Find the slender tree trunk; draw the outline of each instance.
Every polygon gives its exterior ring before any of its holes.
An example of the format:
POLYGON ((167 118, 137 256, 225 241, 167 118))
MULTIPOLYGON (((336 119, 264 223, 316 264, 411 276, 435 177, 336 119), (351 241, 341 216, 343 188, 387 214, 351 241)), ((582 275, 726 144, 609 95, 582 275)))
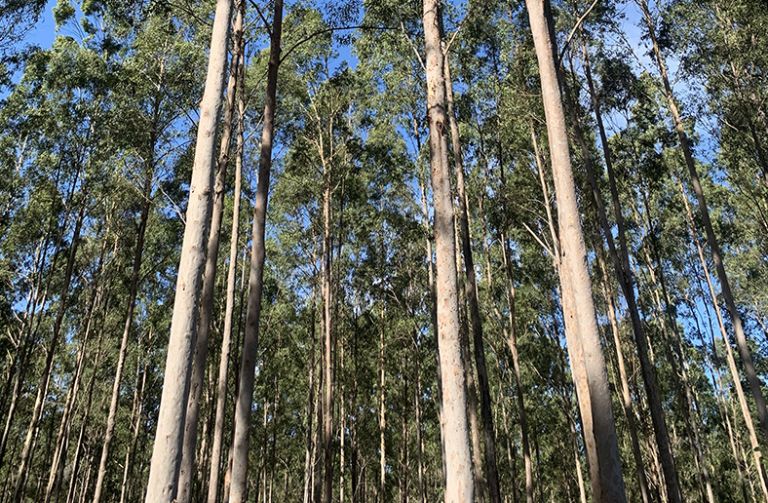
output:
MULTIPOLYGON (((210 460, 210 468, 207 499, 207 503, 217 503, 219 491, 219 481, 223 443, 228 373, 233 322, 236 283, 237 261, 239 234, 240 206, 242 175, 242 168, 244 153, 244 117, 245 113, 244 92, 244 40, 240 38, 241 47, 239 51, 238 78, 241 83, 237 96, 238 108, 237 145, 235 175, 234 197, 232 219, 226 293, 226 301, 220 358, 218 370, 216 389, 216 403, 214 428, 210 460)), ((245 6, 244 2, 240 2, 238 17, 242 17, 245 6)))
MULTIPOLYGON (((111 443, 115 427, 122 377, 134 315, 140 280, 146 230, 151 204, 151 193, 154 176, 154 159, 150 158, 147 163, 142 196, 144 201, 141 212, 134 251, 128 298, 128 304, 113 382, 111 398, 104 435, 98 472, 93 498, 93 503, 99 503, 103 492, 111 443)), ((151 141, 152 148, 154 149, 156 135, 153 131, 151 141)))
POLYGON ((207 243, 206 263, 204 272, 194 357, 191 372, 189 397, 187 403, 184 437, 180 470, 177 503, 190 503, 192 490, 201 393, 203 388, 214 299, 220 240, 220 233, 224 210, 225 184, 230 148, 237 88, 241 85, 238 70, 243 49, 243 9, 239 7, 246 0, 236 0, 237 11, 232 29, 233 48, 231 58, 219 151, 215 177, 211 221, 207 243))
MULTIPOLYGON (((23 387, 27 366, 27 359, 31 353, 43 313, 38 311, 39 306, 45 307, 54 274, 45 274, 45 266, 49 252, 51 241, 55 239, 63 244, 64 240, 58 229, 58 214, 54 209, 52 200, 49 210, 50 217, 47 231, 41 245, 41 250, 37 257, 36 264, 37 277, 30 292, 25 315, 20 332, 21 346, 15 353, 5 388, 9 388, 12 382, 13 386, 10 402, 6 415, 5 425, 0 443, 0 464, 3 461, 11 429, 23 387)), ((66 231, 73 208, 73 199, 77 185, 82 173, 82 169, 78 168, 70 182, 65 201, 65 209, 63 223, 61 230, 66 231)), ((61 245, 57 245, 54 249, 49 271, 54 271, 62 251, 61 245)), ((62 172, 62 161, 60 161, 56 171, 55 184, 58 185, 62 172)))
POLYGON ((71 241, 61 289, 58 312, 53 325, 51 339, 46 352, 46 357, 40 384, 39 384, 29 424, 20 456, 13 497, 13 502, 21 502, 25 496, 25 488, 31 459, 39 430, 43 410, 51 377, 54 357, 60 338, 62 326, 69 302, 70 288, 82 226, 85 216, 86 204, 82 204, 76 221, 71 241))
MULTIPOLYGON (((312 475, 314 466, 313 459, 313 429, 315 414, 314 406, 315 398, 315 370, 316 366, 315 361, 316 335, 316 286, 314 286, 311 299, 310 336, 310 352, 307 365, 308 369, 308 391, 306 423, 307 421, 304 471, 304 480, 303 503, 310 503, 312 492, 312 475)), ((317 261, 313 259, 313 264, 317 261)))
POLYGON ((201 276, 205 267, 206 241, 210 222, 216 133, 218 123, 226 64, 232 0, 217 0, 204 94, 201 102, 199 123, 185 225, 184 238, 182 243, 161 400, 145 501, 149 503, 170 503, 176 498, 189 386, 189 377, 195 342, 201 286, 201 276))
POLYGON ((84 367, 88 344, 93 323, 95 308, 100 301, 102 286, 102 267, 108 241, 106 235, 102 237, 103 241, 98 261, 97 270, 93 277, 92 294, 86 310, 84 331, 78 352, 75 372, 72 378, 72 384, 68 391, 56 439, 55 448, 51 463, 44 499, 45 503, 50 503, 52 496, 55 500, 61 483, 62 471, 65 461, 70 431, 72 414, 77 400, 81 378, 84 367))
MULTIPOLYGON (((133 480, 135 455, 138 444, 139 436, 142 430, 143 402, 147 379, 146 363, 142 360, 145 358, 140 348, 140 352, 137 362, 137 369, 134 387, 134 393, 130 424, 132 430, 130 443, 124 458, 123 477, 121 485, 120 499, 120 503, 124 503, 129 500, 133 480)), ((149 337, 147 348, 151 343, 151 337, 149 337)))
POLYGON ((677 316, 676 309, 669 295, 656 241, 655 236, 651 235, 651 245, 656 262, 655 266, 651 261, 650 254, 646 253, 647 266, 653 289, 653 297, 658 311, 662 313, 661 320, 662 330, 669 342, 666 346, 669 351, 668 358, 674 375, 678 376, 681 385, 678 394, 680 400, 685 406, 682 411, 684 422, 694 455, 694 460, 699 477, 702 500, 714 503, 714 494, 712 488, 703 444, 698 433, 699 423, 695 398, 688 379, 687 364, 684 358, 682 343, 682 337, 679 332, 676 320, 677 316))
POLYGON ((613 292, 610 285, 600 249, 597 247, 598 259, 602 274, 602 289, 606 304, 606 309, 612 334, 621 388, 622 406, 630 436, 630 441, 635 464, 635 470, 640 493, 643 503, 650 503, 651 499, 645 474, 645 465, 643 461, 638 434, 638 427, 633 406, 629 382, 616 313, 613 292))
POLYGON ((576 474, 577 484, 579 492, 579 499, 580 503, 587 503, 586 489, 584 479, 582 472, 582 465, 577 432, 571 414, 569 407, 569 415, 568 419, 571 441, 573 447, 574 459, 574 463, 576 474))
MULTIPOLYGON (((249 267, 247 267, 249 255, 249 249, 244 247, 241 259, 241 272, 239 294, 239 305, 233 345, 234 353, 230 358, 234 363, 233 371, 234 379, 234 396, 237 397, 239 392, 239 382, 242 352, 241 347, 241 336, 243 320, 243 314, 246 308, 245 303, 245 297, 247 290, 247 285, 246 278, 248 275, 249 267)), ((234 450, 234 427, 230 433, 230 444, 227 455, 226 468, 222 482, 222 501, 228 502, 232 474, 234 450)), ((236 408, 237 404, 235 399, 234 409, 233 414, 236 414, 236 408)))
MULTIPOLYGON (((66 503, 73 503, 77 480, 77 476, 85 447, 84 442, 85 432, 89 422, 96 379, 101 362, 102 354, 102 344, 104 333, 103 318, 102 323, 97 341, 97 349, 91 376, 88 382, 86 396, 86 400, 84 409, 81 419, 81 424, 70 470, 71 474, 66 499, 66 503)), ((101 308, 102 318, 108 313, 109 304, 108 293, 104 302, 101 308)))
POLYGON ((322 419, 322 446, 323 458, 322 503, 331 503, 332 499, 333 483, 333 403, 334 388, 333 365, 334 330, 333 323, 333 279, 332 262, 333 248, 331 231, 332 217, 332 191, 331 168, 325 161, 323 167, 324 184, 322 206, 323 221, 322 272, 323 322, 323 370, 322 419))
MULTIPOLYGON (((428 284, 430 291, 430 317, 434 335, 438 338, 438 328, 436 308, 436 299, 435 280, 431 237, 430 232, 429 214, 425 181, 426 175, 420 171, 419 184, 421 200, 422 224, 425 236, 425 257, 427 262, 428 284)), ((437 379, 438 401, 438 409, 440 425, 441 459, 442 472, 443 478, 447 477, 445 462, 445 437, 443 417, 442 382, 440 378, 437 379)), ((436 358, 436 366, 438 370, 438 374, 441 375, 440 368, 439 343, 436 358)), ((419 150, 421 150, 420 142, 418 140, 418 130, 414 120, 414 128, 415 136, 419 145, 419 150)))
POLYGON ((586 448, 588 456, 594 499, 598 502, 626 502, 605 362, 601 346, 586 259, 586 252, 577 203, 576 190, 573 178, 564 113, 558 83, 547 16, 545 10, 548 6, 546 0, 526 0, 539 67, 557 204, 560 244, 560 278, 568 344, 572 357, 571 366, 578 392, 586 448))
POLYGON ((527 414, 525 407, 517 342, 517 334, 515 312, 515 294, 513 268, 511 261, 509 245, 506 236, 501 234, 502 259, 507 278, 506 291, 508 310, 508 327, 505 339, 512 358, 513 375, 515 383, 515 390, 521 434, 521 445, 523 453, 525 476, 525 491, 527 503, 532 503, 534 499, 533 467, 530 448, 527 414))
MULTIPOLYGON (((703 248, 700 242, 690 206, 681 185, 680 189, 692 238, 696 247, 698 256, 707 285, 725 349, 726 360, 748 434, 754 462, 763 497, 768 503, 768 480, 766 476, 762 460, 762 453, 751 411, 748 405, 725 326, 721 310, 704 254, 703 248)), ((715 342, 713 337, 712 344, 713 351, 716 355, 715 342)))
POLYGON ((345 403, 345 386, 344 382, 345 366, 345 359, 344 342, 341 337, 338 342, 340 355, 339 360, 340 401, 340 425, 339 429, 340 447, 339 474, 339 499, 340 503, 344 503, 345 499, 345 477, 346 473, 345 466, 346 433, 347 423, 345 403))
POLYGON ((636 0, 644 15, 652 43, 653 51, 663 84, 665 94, 683 155, 691 180, 691 185, 697 199, 699 212, 712 258, 721 288, 721 292, 732 321, 737 347, 756 407, 761 428, 764 435, 768 436, 768 410, 759 379, 756 372, 744 330, 741 316, 738 310, 725 269, 721 250, 710 217, 706 200, 694 160, 692 150, 670 82, 665 60, 657 41, 654 22, 651 16, 646 0, 636 0))
POLYGON ((423 21, 425 36, 430 158, 434 199, 434 228, 436 248, 436 310, 438 346, 442 387, 442 419, 445 447, 445 503, 473 502, 474 494, 469 434, 466 413, 467 403, 465 380, 462 370, 462 363, 458 309, 458 285, 455 264, 454 228, 447 146, 445 135, 447 123, 445 82, 443 69, 444 61, 441 46, 439 0, 423 0, 423 21))
MULTIPOLYGON (((715 387, 714 391, 722 426, 728 438, 732 456, 737 469, 739 482, 742 488, 743 498, 745 502, 749 501, 747 480, 744 472, 748 470, 748 461, 744 463, 740 448, 742 443, 735 436, 730 415, 733 410, 726 395, 725 388, 720 370, 722 364, 717 352, 715 342, 716 337, 711 314, 706 305, 708 296, 704 293, 703 281, 698 274, 696 280, 699 292, 700 298, 704 304, 708 328, 711 339, 712 355, 712 364, 707 357, 703 358, 704 370, 707 375, 712 375, 715 387)), ((694 314, 694 318, 702 347, 709 345, 706 340, 698 318, 694 314)), ((692 313, 698 312, 696 305, 687 294, 686 299, 692 313)), ((690 216, 689 208, 686 207, 688 215, 690 216)))
POLYGON ((246 493, 250 413, 254 382, 254 371, 257 355, 265 254, 265 227, 273 146, 278 70, 280 60, 283 5, 283 0, 275 0, 271 34, 266 93, 256 196, 253 221, 251 259, 248 287, 248 303, 237 399, 234 431, 232 475, 229 496, 230 503, 243 503, 246 493))
POLYGON ((416 380, 414 406, 415 410, 417 453, 417 465, 418 485, 419 503, 426 503, 425 467, 424 464, 424 442, 422 426, 422 411, 421 404, 422 394, 421 371, 421 365, 420 361, 421 355, 420 349, 417 345, 417 353, 415 361, 415 366, 416 380))
POLYGON ((468 197, 465 189, 463 157, 458 125, 455 115, 453 97, 453 87, 450 70, 449 58, 446 53, 444 64, 444 74, 446 90, 446 101, 454 159, 457 193, 459 204, 459 226, 461 238, 461 249, 464 261, 465 275, 465 294, 467 299, 475 362, 480 399, 480 408, 484 434, 483 441, 484 450, 485 478, 492 503, 501 503, 495 444, 495 432, 491 405, 490 388, 486 363, 482 322, 479 305, 477 283, 475 272, 469 227, 468 197))
MULTIPOLYGON (((317 370, 319 377, 316 390, 316 412, 316 427, 314 439, 314 446, 312 456, 312 499, 313 503, 320 503, 322 496, 322 471, 323 465, 318 459, 321 452, 323 440, 323 409, 324 405, 323 398, 323 387, 325 378, 323 370, 324 363, 322 350, 324 343, 324 333, 322 321, 321 320, 320 346, 321 350, 321 354, 318 359, 317 370)), ((321 298, 322 296, 322 283, 321 285, 321 298)))
MULTIPOLYGON (((467 411, 470 433, 472 460, 476 499, 485 501, 489 498, 484 473, 483 452, 478 414, 478 405, 475 369, 471 362, 473 353, 469 345, 469 339, 466 313, 463 308, 466 304, 463 292, 460 288, 458 294, 460 325, 460 335, 462 355, 462 365, 465 376, 468 405, 467 411)), ((456 271, 462 270, 461 255, 456 255, 456 271)), ((457 251, 459 247, 459 239, 458 234, 455 238, 456 247, 457 251)))
POLYGON ((379 433, 379 491, 378 503, 386 503, 386 413, 385 388, 386 384, 385 377, 385 369, 384 365, 385 359, 385 342, 384 338, 385 326, 384 312, 382 307, 379 331, 379 351, 378 355, 379 391, 379 415, 378 419, 379 433))
POLYGON ((408 447, 409 441, 408 418, 408 407, 409 403, 408 396, 408 361, 407 354, 404 352, 404 358, 402 362, 402 368, 405 370, 403 378, 403 388, 401 422, 401 450, 400 473, 399 479, 400 485, 400 499, 401 503, 407 503, 409 499, 408 489, 409 483, 408 475, 410 471, 409 460, 409 451, 408 447))
POLYGON ((573 119, 577 139, 584 153, 586 170, 600 224, 627 307, 635 342, 637 347, 643 383, 648 399, 655 440, 658 446, 668 497, 672 503, 680 503, 682 496, 678 481, 672 448, 670 444, 662 402, 654 366, 649 358, 647 340, 634 289, 634 280, 630 266, 625 223, 613 170, 611 153, 603 124, 600 103, 594 88, 586 48, 584 48, 585 71, 602 146, 611 196, 612 209, 618 232, 619 247, 617 248, 612 235, 612 226, 608 220, 598 183, 598 179, 578 116, 573 119))
MULTIPOLYGON (((14 353, 8 376, 2 397, 10 396, 10 401, 6 412, 5 423, 2 436, 0 440, 0 463, 3 462, 14 418, 22 392, 26 372, 28 365, 26 364, 33 347, 33 341, 35 332, 34 328, 38 305, 45 305, 50 284, 54 276, 53 274, 44 275, 45 263, 48 255, 49 243, 52 237, 52 232, 48 231, 40 246, 41 250, 36 260, 37 278, 27 300, 27 306, 23 324, 19 332, 20 344, 14 353), (44 287, 42 280, 47 276, 44 287)), ((58 249, 53 258, 50 271, 54 270, 58 259, 58 249)), ((71 200, 67 200, 68 208, 71 200)))

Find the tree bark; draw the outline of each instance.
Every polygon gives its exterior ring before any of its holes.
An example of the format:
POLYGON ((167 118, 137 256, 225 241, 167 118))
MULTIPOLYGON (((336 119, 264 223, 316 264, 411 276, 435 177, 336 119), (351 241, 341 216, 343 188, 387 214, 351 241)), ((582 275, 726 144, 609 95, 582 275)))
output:
POLYGON ((204 383, 209 337, 211 327, 220 242, 220 233, 224 210, 225 184, 233 126, 232 122, 236 103, 236 93, 241 83, 239 79, 239 68, 243 46, 243 10, 240 6, 245 0, 237 0, 235 19, 232 28, 233 47, 230 64, 229 79, 226 92, 226 105, 223 116, 221 137, 215 177, 211 220, 207 243, 206 263, 204 272, 194 357, 191 372, 189 396, 187 406, 177 499, 177 503, 190 503, 193 480, 201 393, 204 383))
POLYGON ((322 419, 321 442, 323 457, 323 475, 321 499, 322 503, 331 503, 333 487, 333 415, 334 378, 333 373, 334 322, 333 317, 333 278, 332 263, 333 248, 331 231, 332 217, 332 190, 331 167, 323 161, 323 172, 324 184, 322 202, 322 214, 323 224, 321 286, 323 301, 323 368, 322 419))
MULTIPOLYGON (((308 371, 308 384, 307 401, 305 458, 304 469, 303 498, 303 503, 310 503, 312 492, 312 475, 314 466, 313 459, 313 452, 314 448, 313 439, 313 428, 315 416, 315 370, 316 366, 315 361, 316 339, 316 307, 317 287, 315 283, 311 297, 310 336, 310 351, 307 363, 308 371)), ((353 485, 353 502, 354 500, 354 483, 353 485)))
POLYGON ((179 264, 161 400, 145 501, 149 503, 171 503, 176 496, 189 388, 189 377, 196 335, 201 279, 205 266, 206 238, 210 221, 216 134, 226 65, 232 0, 217 0, 204 94, 201 102, 200 115, 184 233, 179 264))
POLYGON ((459 205, 459 225, 461 240, 461 248, 464 264, 466 282, 465 291, 468 307, 480 399, 480 409, 483 428, 483 438, 485 473, 485 478, 490 499, 494 503, 501 503, 494 429, 489 382, 484 347, 482 319, 479 306, 477 285, 469 226, 468 198, 465 187, 463 158, 458 123, 454 112, 453 89, 448 55, 445 54, 444 73, 446 92, 446 101, 454 160, 457 194, 459 205))
POLYGON ((586 249, 578 210, 575 184, 573 179, 565 120, 552 47, 552 42, 545 10, 548 6, 546 0, 526 0, 539 67, 557 204, 560 245, 560 276, 567 342, 573 358, 571 366, 578 392, 585 442, 590 468, 593 496, 598 503, 626 501, 605 361, 601 346, 586 258, 586 249))
MULTIPOLYGON (((240 48, 239 54, 238 77, 241 83, 237 97, 238 107, 237 145, 233 210, 226 292, 226 301, 220 359, 218 370, 216 389, 216 403, 214 429, 210 459, 210 469, 207 499, 207 503, 217 503, 219 491, 219 481, 223 443, 225 414, 227 390, 227 378, 229 366, 235 296, 239 231, 241 189, 242 181, 242 169, 244 153, 244 116, 245 112, 244 93, 244 47, 240 48)), ((239 9, 244 10, 245 5, 242 1, 239 9)), ((243 17, 242 12, 238 16, 243 17)), ((244 45, 242 38, 240 43, 244 45)))
POLYGON ((248 303, 241 361, 238 393, 236 402, 233 447, 233 459, 229 498, 230 503, 243 503, 246 493, 250 414, 254 383, 254 372, 257 355, 265 254, 265 228, 274 135, 278 70, 280 60, 283 6, 283 0, 275 0, 270 43, 270 56, 268 65, 266 93, 257 186, 253 220, 251 259, 248 287, 248 303))
POLYGON ((442 418, 445 446, 445 503, 460 503, 473 501, 474 493, 469 435, 466 412, 467 406, 465 380, 462 370, 462 363, 458 309, 458 285, 455 263, 454 227, 447 146, 445 135, 448 118, 446 112, 446 91, 443 66, 444 62, 441 45, 439 0, 423 0, 423 23, 425 35, 427 90, 427 106, 429 122, 430 159, 434 200, 434 227, 436 250, 436 310, 438 346, 442 387, 443 414, 442 418))

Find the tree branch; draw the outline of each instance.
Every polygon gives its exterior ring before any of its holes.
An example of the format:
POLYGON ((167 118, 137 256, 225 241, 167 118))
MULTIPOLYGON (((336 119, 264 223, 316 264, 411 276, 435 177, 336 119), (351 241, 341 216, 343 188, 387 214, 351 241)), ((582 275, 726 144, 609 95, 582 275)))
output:
POLYGON ((318 35, 339 31, 360 29, 367 30, 378 30, 382 31, 387 30, 393 30, 397 28, 385 26, 357 25, 352 26, 345 26, 324 28, 311 33, 298 41, 289 48, 279 60, 280 65, 296 48, 307 42, 318 35))
POLYGON ((250 0, 251 5, 255 8, 269 35, 271 40, 272 36, 272 27, 270 23, 269 23, 261 10, 255 0, 250 0))
POLYGON ((580 16, 567 37, 563 47, 560 52, 557 61, 556 67, 560 66, 565 53, 573 37, 583 22, 597 4, 599 0, 593 0, 592 4, 588 7, 586 11, 580 16))

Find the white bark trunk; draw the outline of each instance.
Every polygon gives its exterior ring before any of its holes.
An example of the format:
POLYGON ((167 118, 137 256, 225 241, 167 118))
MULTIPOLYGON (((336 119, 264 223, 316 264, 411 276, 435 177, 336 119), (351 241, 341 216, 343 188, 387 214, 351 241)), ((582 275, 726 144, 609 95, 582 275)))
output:
POLYGON ((455 262, 454 223, 446 139, 445 134, 447 126, 445 84, 443 67, 444 61, 441 46, 439 0, 423 0, 423 21, 425 36, 428 114, 430 134, 429 138, 434 204, 434 228, 436 251, 436 312, 443 407, 442 430, 444 434, 446 475, 445 486, 445 503, 462 503, 474 501, 474 486, 467 415, 467 395, 462 364, 458 307, 458 289, 455 262))
POLYGON ((161 401, 145 502, 150 503, 170 503, 175 499, 177 486, 189 386, 189 376, 196 333, 197 315, 202 273, 204 269, 207 232, 210 219, 216 132, 224 82, 232 0, 217 0, 204 95, 202 101, 183 240, 182 244, 161 401))
POLYGON ((578 394, 594 499, 597 503, 626 501, 606 367, 601 345, 587 264, 586 251, 577 202, 577 198, 571 163, 565 120, 545 8, 546 0, 526 0, 539 68, 557 204, 560 246, 560 277, 567 341, 572 358, 571 367, 578 394))

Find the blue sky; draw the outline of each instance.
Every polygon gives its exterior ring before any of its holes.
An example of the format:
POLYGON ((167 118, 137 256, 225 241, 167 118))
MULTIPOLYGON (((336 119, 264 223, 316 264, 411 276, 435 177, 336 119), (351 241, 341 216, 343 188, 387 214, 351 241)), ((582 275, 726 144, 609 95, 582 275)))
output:
POLYGON ((29 33, 27 39, 29 43, 45 48, 50 47, 56 35, 55 30, 55 24, 53 18, 52 10, 56 3, 56 0, 49 0, 44 10, 42 17, 29 33))
MULTIPOLYGON (((644 30, 640 27, 643 23, 641 14, 634 2, 628 1, 623 3, 621 10, 623 17, 621 21, 621 28, 631 51, 627 56, 636 71, 649 71, 656 74, 655 65, 649 55, 648 43, 641 38, 644 30)), ((49 0, 40 19, 28 33, 26 39, 26 44, 47 48, 51 46, 57 34, 52 12, 57 0, 49 0)), ((709 158, 715 146, 711 132, 705 130, 712 125, 700 124, 697 130, 703 139, 699 145, 699 155, 704 158, 709 158)), ((353 67, 357 64, 357 59, 349 46, 339 46, 338 51, 337 65, 344 61, 353 67)), ((698 89, 690 88, 688 82, 676 81, 674 85, 677 92, 680 96, 687 99, 697 94, 698 89)), ((73 36, 80 39, 77 23, 69 23, 61 29, 60 34, 73 36)), ((609 127, 614 130, 622 128, 626 125, 624 117, 617 115, 609 118, 609 127)), ((669 58, 669 64, 673 78, 679 62, 674 58, 669 58)), ((708 316, 712 316, 698 300, 696 307, 708 316)), ((692 320, 683 320, 687 331, 692 331, 692 320)), ((453 5, 461 4, 461 0, 456 0, 453 5)), ((610 43, 621 43, 618 39, 610 43)))

